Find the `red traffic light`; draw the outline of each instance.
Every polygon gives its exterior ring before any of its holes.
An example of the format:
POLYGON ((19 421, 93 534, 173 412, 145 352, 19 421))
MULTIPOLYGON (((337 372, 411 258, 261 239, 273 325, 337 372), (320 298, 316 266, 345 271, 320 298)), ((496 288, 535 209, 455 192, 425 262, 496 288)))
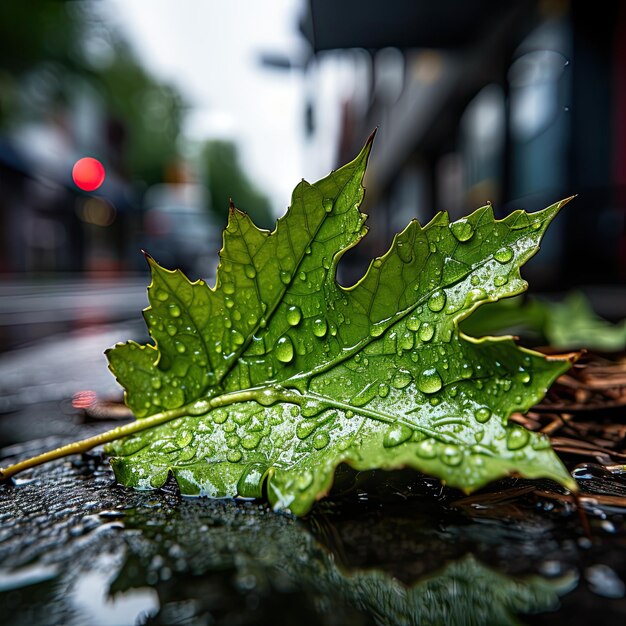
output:
POLYGON ((105 169, 101 162, 94 158, 86 157, 78 160, 74 165, 72 171, 72 178, 77 187, 84 191, 94 191, 102 185, 105 179, 106 174, 105 169))

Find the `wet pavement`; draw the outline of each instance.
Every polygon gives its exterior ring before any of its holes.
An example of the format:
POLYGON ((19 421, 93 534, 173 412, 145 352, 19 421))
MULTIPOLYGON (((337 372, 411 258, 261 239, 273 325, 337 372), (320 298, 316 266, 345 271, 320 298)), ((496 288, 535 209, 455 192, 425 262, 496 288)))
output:
MULTIPOLYGON (((467 505, 459 491, 441 488, 437 481, 406 472, 356 474, 346 470, 340 472, 334 492, 302 520, 271 511, 262 502, 181 498, 173 484, 154 492, 137 492, 117 486, 106 461, 97 452, 44 466, 19 476, 12 485, 0 485, 0 590, 0 623, 13 626, 39 624, 89 625, 176 624, 390 624, 553 624, 622 624, 626 618, 623 583, 626 579, 624 511, 601 509, 589 510, 590 535, 585 534, 574 504, 535 497, 522 480, 499 484, 510 496, 487 505, 467 505)), ((61 442, 59 438, 7 448, 3 454, 23 456, 61 442)))
POLYGON ((117 324, 97 325, 55 334, 0 355, 0 446, 53 435, 83 438, 83 412, 72 406, 72 398, 78 393, 91 390, 101 398, 121 399, 122 392, 107 367, 104 350, 118 342, 133 338, 143 340, 145 333, 142 319, 117 324))
MULTIPOLYGON (((572 500, 560 496, 552 484, 515 480, 501 481, 473 499, 412 472, 374 472, 358 474, 341 468, 332 494, 302 520, 269 510, 263 502, 182 498, 172 483, 155 492, 135 492, 116 485, 106 459, 97 451, 30 470, 0 488, 0 625, 101 625, 314 624, 332 625, 399 624, 626 624, 626 509, 585 500, 583 517, 572 500)), ((117 341, 144 338, 143 324, 135 308, 132 320, 73 328, 0 355, 0 464, 112 427, 115 423, 87 420, 74 394, 86 391, 117 400, 122 394, 107 369, 102 351, 117 341)), ((584 492, 626 495, 626 474, 612 474, 592 465, 575 470, 584 492)))

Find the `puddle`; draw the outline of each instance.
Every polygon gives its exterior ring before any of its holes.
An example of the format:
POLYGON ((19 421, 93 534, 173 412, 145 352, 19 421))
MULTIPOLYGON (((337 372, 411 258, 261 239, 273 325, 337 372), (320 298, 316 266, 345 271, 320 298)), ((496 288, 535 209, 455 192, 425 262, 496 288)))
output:
POLYGON ((57 568, 53 566, 38 565, 34 565, 29 567, 25 567, 11 571, 5 570, 0 570, 0 592, 5 592, 33 585, 54 579, 58 573, 57 568))
POLYGON ((86 624, 93 626, 126 626, 130 624, 143 623, 150 617, 158 613, 159 607, 159 599, 156 590, 150 587, 129 590, 109 595, 111 572, 116 572, 119 566, 114 558, 107 555, 101 555, 93 565, 94 569, 78 577, 70 592, 71 603, 79 614, 83 616, 86 624))
MULTIPOLYGON (((548 498, 545 484, 511 480, 469 497, 413 472, 339 472, 333 493, 302 520, 269 510, 262 502, 181 498, 170 483, 157 492, 141 493, 113 485, 109 468, 93 459, 83 462, 61 462, 33 470, 33 480, 18 487, 0 484, 0 605, 7 607, 0 619, 5 626, 32 626, 56 623, 68 626, 243 624, 358 626, 371 625, 552 623, 559 620, 587 626, 592 611, 597 625, 620 622, 626 576, 624 515, 603 507, 588 512, 589 537, 571 500, 548 498)), ((586 492, 593 492, 594 476, 584 479, 586 492)))

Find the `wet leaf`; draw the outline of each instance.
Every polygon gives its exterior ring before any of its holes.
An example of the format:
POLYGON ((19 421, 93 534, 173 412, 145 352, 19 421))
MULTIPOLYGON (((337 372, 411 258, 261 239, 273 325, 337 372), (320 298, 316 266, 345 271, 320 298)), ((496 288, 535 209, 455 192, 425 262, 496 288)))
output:
POLYGON ((247 215, 231 208, 214 289, 201 281, 191 282, 179 271, 165 270, 150 258, 152 278, 145 318, 154 344, 121 343, 107 352, 112 371, 126 390, 126 402, 139 420, 146 419, 146 430, 109 445, 118 481, 139 488, 158 488, 172 471, 183 494, 259 497, 266 491, 272 506, 303 514, 330 489, 336 465, 345 462, 357 469, 413 467, 469 492, 505 474, 552 478, 573 489, 575 484, 543 436, 507 422, 512 411, 524 411, 540 400, 553 380, 570 366, 566 359, 551 359, 516 346, 511 338, 472 339, 459 332, 457 323, 481 304, 516 294, 527 288, 518 268, 536 252, 542 235, 563 202, 534 213, 518 211, 497 222, 489 205, 454 223, 442 212, 424 227, 414 220, 394 239, 388 253, 372 262, 364 277, 352 287, 339 286, 335 275, 342 254, 361 240, 367 231, 359 208, 363 195, 362 181, 371 145, 370 141, 355 160, 313 185, 304 181, 296 187, 289 210, 271 233, 257 229, 247 215), (148 428, 154 415, 164 416, 168 423, 148 428))
POLYGON ((525 337, 540 338, 554 348, 563 349, 578 349, 582 348, 608 352, 623 350, 626 346, 626 319, 614 325, 597 315, 586 296, 582 292, 572 291, 561 301, 549 301, 533 297, 525 299, 518 297, 492 303, 484 307, 461 324, 463 331, 472 334, 483 334, 506 331, 521 335, 525 337))
POLYGON ((550 344, 558 348, 585 348, 603 351, 618 351, 626 348, 626 319, 617 324, 612 324, 595 313, 588 299, 581 292, 571 292, 562 302, 552 303, 544 303, 546 310, 545 335, 550 344))

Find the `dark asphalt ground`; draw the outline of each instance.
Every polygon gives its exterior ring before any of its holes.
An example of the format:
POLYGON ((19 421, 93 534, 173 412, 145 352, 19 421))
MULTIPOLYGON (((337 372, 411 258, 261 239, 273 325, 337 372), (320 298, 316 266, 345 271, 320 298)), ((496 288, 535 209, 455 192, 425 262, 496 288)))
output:
MULTIPOLYGON (((0 487, 0 626, 129 626, 133 624, 207 625, 212 624, 319 624, 337 626, 376 624, 499 624, 514 623, 626 624, 626 511, 600 506, 588 509, 589 537, 573 505, 528 494, 476 508, 457 505, 463 495, 432 480, 407 472, 339 475, 334 492, 301 521, 269 510, 263 503, 180 498, 174 484, 156 492, 141 493, 116 486, 106 459, 97 451, 24 472, 12 483, 0 487)), ((83 410, 72 405, 74 394, 90 390, 102 399, 121 400, 121 391, 107 368, 104 350, 118 341, 146 339, 140 311, 145 305, 145 276, 134 285, 110 285, 90 293, 86 285, 16 290, 0 307, 5 350, 0 356, 0 465, 116 425, 87 419, 83 410), (98 317, 87 313, 94 301, 108 312, 98 317)), ((591 493, 607 488, 591 476, 582 487, 591 493)), ((511 481, 492 488, 522 489, 523 481, 511 481)))

